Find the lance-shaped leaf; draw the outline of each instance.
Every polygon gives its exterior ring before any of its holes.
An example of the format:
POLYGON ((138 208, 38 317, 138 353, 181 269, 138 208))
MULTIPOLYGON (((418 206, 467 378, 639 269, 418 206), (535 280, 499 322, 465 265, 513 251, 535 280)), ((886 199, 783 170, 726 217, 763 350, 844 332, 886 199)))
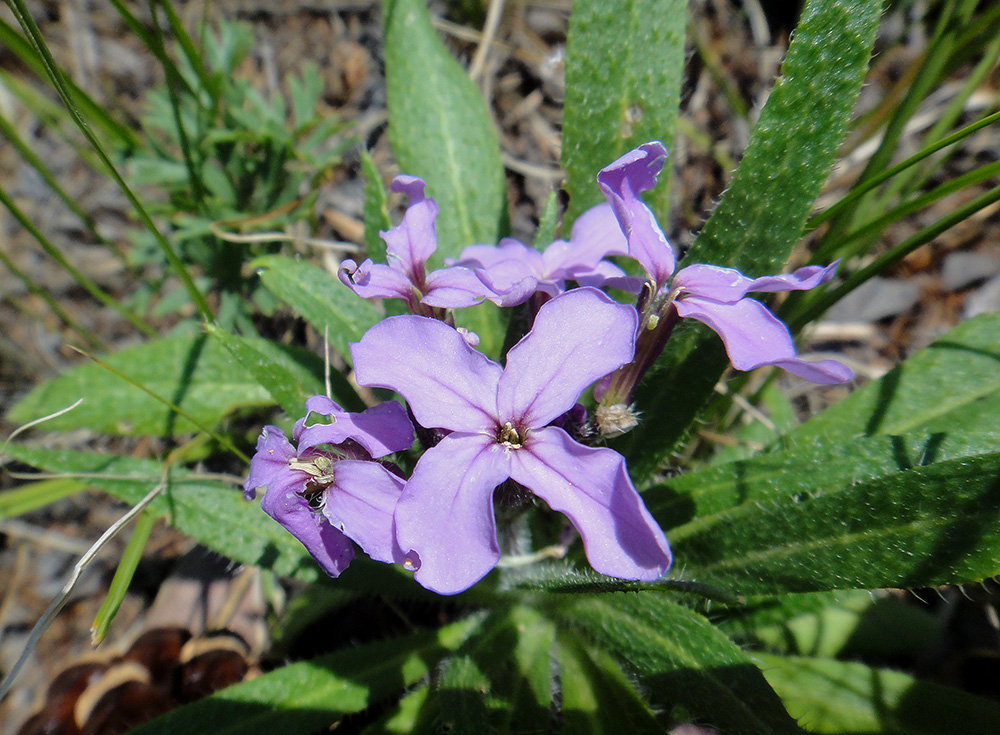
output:
POLYGON ((257 268, 264 286, 276 296, 288 304, 317 330, 319 334, 327 334, 330 346, 346 360, 350 361, 349 343, 360 339, 364 332, 378 321, 383 316, 374 305, 358 297, 342 284, 336 277, 313 265, 281 256, 266 256, 256 260, 252 265, 257 268))
MULTIPOLYGON (((299 418, 305 413, 305 401, 310 397, 324 393, 323 360, 311 351, 291 345, 285 345, 267 340, 233 335, 214 325, 209 325, 207 329, 210 335, 227 349, 241 369, 246 371, 268 391, 274 400, 290 417, 299 418)), ((362 411, 366 407, 340 371, 332 370, 330 376, 332 397, 348 411, 362 411)))
POLYGON ((505 205, 505 185, 498 140, 492 121, 479 91, 440 40, 432 24, 426 3, 422 0, 393 0, 385 9, 385 50, 386 80, 390 121, 389 136, 402 172, 423 178, 427 183, 427 194, 437 200, 440 210, 437 222, 438 248, 430 263, 432 268, 442 265, 446 257, 458 257, 462 248, 471 244, 496 244, 505 205))
MULTIPOLYGON (((589 207, 604 201, 596 182, 596 172, 630 150, 650 140, 661 140, 669 149, 672 145, 679 107, 687 15, 686 0, 575 0, 570 19, 566 64, 566 93, 562 153, 570 201, 567 225, 589 207)), ((650 196, 649 203, 654 212, 665 221, 669 212, 668 189, 664 180, 650 196)))
MULTIPOLYGON (((102 359, 106 364, 163 399, 177 406, 201 425, 210 428, 235 407, 267 405, 272 402, 268 392, 251 376, 240 370, 227 350, 204 335, 171 337, 130 348, 102 359)), ((81 427, 108 434, 172 436, 197 430, 190 420, 153 396, 97 364, 88 363, 74 368, 38 386, 12 408, 9 420, 23 423, 63 409, 81 397, 85 400, 77 408, 47 422, 46 429, 69 430, 81 427)))
POLYGON ((764 675, 782 697, 789 709, 798 715, 800 723, 811 732, 832 735, 844 734, 859 735, 938 735, 960 731, 964 735, 993 735, 1000 720, 1000 704, 948 687, 916 679, 904 673, 871 667, 858 663, 834 660, 760 655, 764 675))
POLYGON ((996 417, 1000 412, 1000 313, 982 315, 963 323, 879 379, 864 386, 844 400, 782 437, 781 449, 743 461, 716 466, 672 478, 646 491, 645 502, 664 527, 678 526, 697 516, 714 514, 738 504, 804 493, 809 494, 887 476, 913 467, 996 451, 996 417))
POLYGON ((660 592, 630 595, 569 595, 553 599, 552 616, 563 626, 581 631, 635 672, 653 706, 681 706, 702 723, 711 725, 733 735, 801 733, 755 664, 738 646, 698 614, 673 603, 660 592))
POLYGON ((714 515, 700 517, 670 532, 676 558, 685 560, 687 578, 719 586, 738 594, 818 591, 832 589, 897 587, 911 588, 978 581, 1000 573, 1000 453, 990 453, 901 470, 866 482, 820 484, 808 492, 782 491, 767 499, 742 504, 714 515))
POLYGON ((196 732, 202 735, 242 735, 246 733, 305 733, 328 730, 346 715, 363 711, 414 684, 429 673, 440 659, 464 640, 475 626, 475 619, 465 619, 439 630, 353 648, 308 661, 288 665, 252 680, 228 688, 206 698, 172 711, 149 723, 130 731, 133 735, 170 735, 180 732, 196 732))
POLYGON ((991 426, 996 426, 991 417, 983 413, 977 404, 1000 390, 1000 311, 978 316, 959 325, 878 380, 866 385, 838 404, 812 419, 786 436, 785 441, 794 447, 820 438, 832 440, 861 436, 901 434, 922 426, 932 425, 950 430, 946 416, 980 415, 991 426))
MULTIPOLYGON (((682 262, 731 266, 752 277, 781 271, 803 228, 810 209, 828 173, 864 76, 880 13, 880 3, 865 0, 809 0, 792 40, 779 79, 768 99, 739 168, 729 189, 682 262)), ((665 350, 636 393, 636 400, 649 419, 615 444, 628 458, 633 477, 638 480, 651 474, 687 429, 727 364, 719 337, 701 325, 682 324, 673 334, 665 350)))
MULTIPOLYGON (((237 562, 259 566, 273 570, 278 575, 310 581, 320 578, 321 572, 306 550, 285 529, 265 515, 256 504, 245 501, 239 488, 180 469, 170 471, 170 481, 147 511, 158 517, 165 517, 175 527, 209 548, 237 562)), ((156 461, 81 452, 38 449, 13 444, 8 446, 8 455, 44 471, 86 475, 82 480, 89 487, 104 491, 128 503, 137 503, 161 480, 162 465, 156 461)))

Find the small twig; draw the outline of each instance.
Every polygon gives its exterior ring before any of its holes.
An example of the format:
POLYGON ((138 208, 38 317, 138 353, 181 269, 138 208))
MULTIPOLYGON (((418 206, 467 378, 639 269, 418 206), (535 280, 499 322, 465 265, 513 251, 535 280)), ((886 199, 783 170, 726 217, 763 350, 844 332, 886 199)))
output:
POLYGON ((314 238, 305 238, 278 232, 270 232, 247 234, 243 235, 225 232, 215 223, 211 223, 209 227, 212 234, 223 241, 241 244, 249 244, 263 242, 290 242, 301 243, 335 252, 354 253, 359 251, 357 244, 344 241, 332 241, 314 238))
POLYGON ((485 67, 487 56, 496 36, 504 6, 504 0, 490 0, 481 39, 469 68, 469 75, 473 82, 478 83, 485 67))
POLYGON ((39 424, 62 415, 74 409, 82 403, 84 399, 80 398, 69 406, 65 408, 53 413, 27 423, 14 430, 6 439, 0 452, 0 465, 6 456, 7 447, 11 441, 17 436, 32 427, 39 424))
POLYGON ((22 653, 0 685, 0 701, 9 692, 14 680, 38 641, 65 605, 81 575, 105 545, 126 525, 150 504, 167 484, 167 468, 165 467, 160 481, 145 497, 106 530, 101 536, 83 555, 75 566, 68 580, 57 597, 53 600, 31 630, 22 653))

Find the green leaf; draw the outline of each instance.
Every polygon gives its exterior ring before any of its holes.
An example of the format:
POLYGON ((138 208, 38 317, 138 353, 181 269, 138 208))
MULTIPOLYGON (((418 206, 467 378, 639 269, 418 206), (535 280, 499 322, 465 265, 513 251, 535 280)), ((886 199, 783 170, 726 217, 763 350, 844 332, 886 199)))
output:
POLYGON ((583 644, 575 637, 564 632, 560 634, 556 657, 558 662, 561 697, 560 711, 564 732, 582 735, 588 733, 595 735, 617 732, 636 734, 665 732, 664 728, 657 723, 649 708, 610 656, 583 644))
POLYGON ((978 416, 989 426, 996 426, 994 418, 976 405, 985 398, 1000 391, 1000 313, 995 312, 978 316, 959 325, 878 380, 863 387, 844 400, 804 424, 786 437, 787 443, 796 446, 819 437, 831 441, 857 436, 900 434, 925 425, 932 425, 942 431, 953 431, 955 423, 967 415, 978 416))
POLYGON ((948 687, 919 680, 903 673, 870 667, 863 664, 833 660, 757 655, 767 679, 784 700, 789 710, 799 714, 800 723, 812 732, 828 735, 950 735, 959 731, 965 735, 993 735, 1000 720, 1000 704, 948 687))
MULTIPOLYGON (((236 407, 267 405, 271 400, 266 390, 255 380, 239 369, 227 349, 203 335, 171 337, 130 348, 109 356, 103 361, 162 398, 178 406, 202 425, 212 427, 236 407)), ((74 368, 34 389, 11 409, 10 421, 24 423, 61 410, 80 398, 85 399, 77 408, 45 423, 48 430, 61 431, 83 427, 106 434, 173 436, 190 432, 198 428, 189 420, 135 386, 109 372, 100 365, 89 363, 74 368)))
MULTIPOLYGON (((570 200, 567 224, 589 207, 605 201, 595 181, 599 170, 642 143, 657 139, 671 147, 674 137, 679 105, 688 6, 685 0, 574 0, 571 16, 566 55, 566 93, 562 153, 570 200)), ((669 192, 665 181, 650 196, 649 204, 657 215, 665 219, 669 212, 669 192)))
POLYGON ((124 551, 111 583, 106 597, 99 609, 91 628, 91 639, 94 646, 102 642, 123 601, 138 565, 155 522, 155 516, 146 510, 140 514, 132 535, 124 551))
POLYGON ((475 636, 466 643, 442 674, 433 693, 454 731, 483 732, 491 730, 498 732, 533 732, 545 730, 549 726, 553 686, 551 660, 551 652, 555 634, 554 625, 537 611, 523 606, 497 610, 489 615, 475 636))
POLYGON ((386 244, 379 232, 389 230, 391 225, 388 209, 388 199, 381 175, 368 151, 363 148, 361 157, 362 169, 365 179, 365 197, 363 214, 365 247, 367 255, 374 261, 380 263, 387 263, 387 258, 386 244))
POLYGON ((252 266, 258 268, 262 282, 267 289, 290 306, 315 328, 320 335, 327 331, 330 344, 346 361, 350 362, 349 342, 360 340, 365 331, 376 323, 382 316, 378 309, 369 302, 357 296, 333 275, 318 267, 282 256, 266 256, 253 261, 252 266))
POLYGON ((476 620, 468 618, 438 630, 353 648, 305 662, 292 664, 174 710, 145 725, 130 731, 131 735, 172 735, 179 732, 190 732, 202 735, 243 735, 247 733, 305 733, 328 730, 347 714, 361 712, 412 685, 428 674, 440 659, 464 640, 475 626, 476 620))
MULTIPOLYGON (((828 173, 862 83, 880 15, 880 3, 867 0, 809 0, 794 34, 778 81, 768 97, 741 164, 727 192, 682 262, 731 266, 753 277, 780 272, 802 231, 810 209, 828 173)), ((682 323, 672 335, 663 354, 634 396, 648 419, 614 445, 626 455, 634 479, 641 480, 654 472, 686 430, 709 396, 727 364, 719 336, 704 326, 682 323)))
MULTIPOLYGON (((211 549, 237 562, 268 568, 279 575, 311 582, 320 577, 320 570, 302 545, 254 504, 246 502, 236 487, 183 470, 175 469, 170 472, 170 482, 149 507, 154 517, 166 517, 170 524, 211 549)), ((161 480, 162 465, 156 461, 69 451, 57 451, 10 445, 7 452, 10 456, 45 471, 86 475, 86 486, 106 492, 128 503, 136 503, 161 480)))
POLYGON ((390 121, 389 136, 402 172, 422 177, 427 183, 427 193, 436 199, 440 211, 437 221, 438 250, 431 260, 431 267, 440 266, 446 257, 457 257, 463 247, 473 244, 493 244, 497 242, 505 205, 505 183, 498 140, 490 115, 478 90, 442 43, 432 25, 424 0, 395 0, 385 6, 385 45, 386 80, 390 121))
POLYGON ((681 706, 701 723, 712 725, 731 735, 801 733, 750 658, 703 617, 670 601, 661 592, 596 596, 570 595, 553 598, 552 616, 563 626, 581 630, 635 673, 654 706, 681 706))
POLYGON ((676 558, 684 560, 686 577, 724 587, 734 593, 759 594, 857 588, 903 587, 908 588, 978 581, 1000 572, 1000 456, 995 453, 940 462, 926 467, 905 468, 874 480, 845 484, 836 482, 801 493, 795 487, 784 487, 769 498, 744 503, 714 515, 701 517, 670 532, 676 558))
MULTIPOLYGON (((289 416, 297 418, 303 415, 305 401, 311 396, 324 394, 323 359, 308 350, 291 345, 284 345, 264 339, 235 336, 216 326, 210 324, 206 329, 214 340, 218 340, 230 353, 239 365, 264 387, 289 416)), ((330 375, 333 397, 348 411, 362 411, 366 407, 341 373, 333 368, 330 375)))
POLYGON ((995 418, 1000 411, 1000 375, 995 367, 1000 359, 1000 314, 984 314, 962 324, 882 377, 782 437, 779 450, 747 460, 681 475, 649 489, 644 496, 648 507, 668 527, 679 525, 697 516, 710 515, 744 502, 758 502, 777 496, 817 492, 897 473, 912 467, 994 451, 1000 433, 995 418))
POLYGON ((29 483, 16 488, 0 492, 0 520, 15 517, 43 507, 86 488, 82 482, 69 478, 48 479, 29 483))

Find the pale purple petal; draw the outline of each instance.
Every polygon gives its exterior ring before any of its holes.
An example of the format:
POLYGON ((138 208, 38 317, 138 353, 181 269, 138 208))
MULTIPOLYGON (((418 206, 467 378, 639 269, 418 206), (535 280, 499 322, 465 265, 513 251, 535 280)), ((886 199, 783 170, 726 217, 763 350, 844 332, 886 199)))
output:
POLYGON ((524 447, 512 453, 511 477, 548 503, 551 508, 567 516, 582 536, 588 561, 600 573, 619 578, 652 581, 662 576, 671 565, 671 552, 664 534, 650 514, 628 476, 624 458, 612 449, 587 447, 572 440, 561 428, 549 427, 530 432, 524 447))
POLYGON ((514 306, 522 303, 532 296, 538 288, 539 280, 545 277, 543 258, 541 254, 512 238, 504 238, 497 247, 482 245, 467 246, 462 252, 461 257, 457 263, 473 269, 489 292, 488 298, 501 306, 514 306))
POLYGON ((331 525, 339 530, 359 545, 371 559, 388 563, 403 563, 403 557, 395 538, 393 512, 406 482, 375 462, 344 460, 336 463, 334 470, 335 483, 326 490, 325 501, 322 512, 331 525))
POLYGON ((341 263, 338 270, 338 278, 357 295, 363 298, 400 298, 410 301, 413 297, 413 287, 409 279, 401 272, 387 265, 373 263, 372 259, 367 259, 359 266, 352 260, 346 260, 341 263))
POLYGON ((426 451, 417 464, 396 507, 395 516, 398 543, 404 552, 416 554, 420 565, 415 577, 421 585, 441 594, 455 594, 473 585, 495 566, 500 556, 493 507, 494 488, 509 477, 510 456, 491 437, 467 434, 451 434, 426 451))
POLYGON ((465 247, 456 261, 448 261, 448 265, 461 265, 472 268, 480 268, 489 269, 501 262, 510 260, 521 261, 525 273, 540 275, 536 266, 539 264, 541 256, 514 238, 503 238, 498 246, 486 245, 473 245, 465 247), (537 257, 538 263, 530 256, 533 251, 537 257))
POLYGON ((393 259, 397 261, 403 271, 415 285, 422 284, 425 274, 425 263, 435 251, 437 246, 435 223, 438 207, 435 201, 424 196, 425 182, 416 176, 401 175, 394 178, 391 187, 393 191, 405 193, 409 196, 409 205, 399 226, 380 233, 387 246, 387 253, 391 264, 393 259))
POLYGON ((426 292, 420 302, 430 306, 449 309, 470 307, 482 302, 493 294, 474 271, 465 267, 454 266, 436 270, 428 274, 426 280, 426 292))
POLYGON ((615 255, 628 255, 628 242, 610 203, 604 202, 583 212, 576 220, 573 225, 569 242, 570 247, 564 252, 558 250, 549 255, 547 248, 545 255, 561 268, 579 265, 594 265, 604 258, 615 255))
POLYGON ((327 574, 335 578, 347 567, 354 556, 354 549, 349 539, 337 529, 330 525, 324 516, 310 508, 308 502, 290 487, 270 485, 261 501, 261 508, 300 541, 307 550, 316 560, 327 574))
POLYGON ((629 276, 622 269, 608 261, 602 261, 592 268, 583 268, 567 270, 564 276, 567 280, 574 280, 581 286, 592 286, 598 288, 610 287, 620 289, 635 294, 639 293, 647 280, 642 277, 629 276))
POLYGON ((724 303, 735 303, 744 297, 753 281, 735 269, 711 265, 697 264, 682 268, 673 279, 671 287, 678 291, 724 303))
POLYGON ((508 421, 529 426, 543 426, 571 408, 587 386, 631 360, 634 352, 634 338, 638 317, 634 308, 616 303, 603 293, 593 288, 578 288, 550 300, 540 308, 530 332, 508 352, 506 369, 500 379, 496 405, 501 423, 508 421))
POLYGON ((295 455, 295 449, 278 427, 267 425, 263 429, 258 439, 255 452, 250 463, 249 473, 244 485, 244 496, 248 501, 255 499, 257 488, 269 485, 279 473, 288 472, 289 462, 295 455))
POLYGON ((360 342, 350 344, 357 382, 361 385, 390 388, 405 397, 418 423, 427 428, 439 428, 475 432, 495 423, 497 385, 501 374, 501 367, 469 346, 461 334, 441 321, 425 317, 407 315, 387 318, 369 329, 360 342))
POLYGON ((360 413, 348 413, 324 396, 314 396, 307 401, 307 408, 313 412, 331 416, 334 422, 309 425, 304 423, 310 414, 295 425, 301 451, 323 444, 339 444, 349 439, 357 442, 375 459, 399 451, 404 451, 412 445, 414 439, 413 428, 405 409, 402 405, 394 401, 385 402, 369 408, 360 413), (327 409, 320 401, 328 401, 337 411, 327 409))
POLYGON ((812 382, 823 384, 841 383, 854 377, 849 368, 833 360, 807 362, 797 357, 792 339, 787 327, 760 302, 747 298, 732 304, 725 304, 695 297, 685 297, 674 302, 680 316, 694 318, 706 324, 720 335, 724 343, 731 362, 736 369, 747 371, 766 365, 777 365, 812 382))
POLYGON ((665 147, 658 140, 643 145, 629 152, 602 170, 597 177, 599 185, 609 202, 628 242, 628 255, 640 263, 658 287, 664 285, 672 274, 676 264, 675 256, 652 212, 641 200, 640 194, 654 186, 667 154, 665 147))
POLYGON ((825 267, 817 265, 806 266, 798 269, 792 273, 758 278, 753 280, 747 289, 748 292, 775 292, 812 289, 832 279, 838 267, 840 261, 839 259, 825 267))

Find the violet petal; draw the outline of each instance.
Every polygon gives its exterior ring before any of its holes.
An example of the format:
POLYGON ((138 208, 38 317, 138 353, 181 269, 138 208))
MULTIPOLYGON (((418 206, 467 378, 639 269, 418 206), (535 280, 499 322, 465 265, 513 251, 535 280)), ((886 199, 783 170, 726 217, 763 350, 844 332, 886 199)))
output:
POLYGON ((388 563, 403 563, 403 557, 395 539, 393 513, 405 483, 376 462, 366 461, 344 460, 336 463, 334 470, 335 483, 326 490, 326 499, 322 512, 332 526, 338 529, 355 542, 373 559, 388 563))
POLYGON ((473 585, 493 568, 500 557, 493 507, 493 490, 509 476, 510 455, 496 446, 492 437, 469 434, 449 434, 421 457, 396 506, 395 517, 398 543, 404 552, 415 552, 421 565, 414 576, 421 585, 441 594, 455 594, 473 585))
POLYGON ((339 279, 357 295, 363 298, 401 298, 409 301, 413 295, 413 287, 408 277, 398 270, 383 264, 376 264, 369 259, 358 265, 352 260, 346 260, 341 263, 338 272, 339 279))
POLYGON ((758 278, 753 280, 747 289, 748 292, 776 292, 811 289, 823 284, 833 278, 840 263, 840 258, 827 266, 813 265, 800 268, 792 273, 758 278))
POLYGON ((654 186, 667 154, 663 144, 655 140, 627 153, 601 171, 597 177, 599 185, 609 202, 628 242, 628 254, 643 266, 648 276, 660 287, 665 284, 674 271, 676 264, 675 256, 652 212, 642 201, 640 194, 654 186))
POLYGON ((540 308, 530 332, 508 352, 506 369, 500 379, 496 405, 501 422, 508 420, 532 426, 543 426, 571 408, 589 385, 631 360, 634 353, 634 337, 638 317, 634 308, 616 303, 599 290, 585 287, 567 292, 547 302, 540 308))
POLYGON ((844 382, 854 376, 850 370, 836 361, 807 362, 797 357, 792 339, 787 327, 760 302, 747 298, 732 304, 719 303, 695 297, 685 297, 674 302, 681 317, 691 317, 703 322, 719 334, 724 343, 731 362, 736 369, 747 371, 766 365, 777 365, 810 381, 825 384, 844 382))
POLYGON ((418 422, 426 428, 439 428, 475 432, 495 423, 496 392, 502 368, 469 346, 459 332, 440 321, 425 317, 405 315, 387 318, 369 329, 359 342, 350 344, 357 382, 361 385, 389 388, 401 394, 407 401, 418 422))
POLYGON ((671 565, 671 552, 664 534, 650 514, 628 476, 624 458, 612 449, 587 447, 572 440, 561 428, 550 427, 530 432, 523 448, 512 453, 511 478, 530 489, 553 509, 567 516, 579 532, 583 540, 588 561, 600 573, 619 578, 652 581, 662 576, 671 565))
POLYGON ((336 577, 347 567, 354 556, 354 550, 350 541, 342 532, 335 528, 319 513, 310 508, 308 502, 289 486, 271 484, 261 501, 261 508, 300 541, 328 575, 336 577))
POLYGON ((409 198, 409 205, 399 226, 380 233, 387 246, 387 255, 392 263, 395 259, 402 270, 414 284, 422 284, 425 273, 425 263, 437 248, 435 222, 439 207, 434 200, 424 196, 425 182, 416 176, 401 175, 394 178, 391 187, 393 191, 407 194, 409 198))
POLYGON ((255 453, 251 460, 248 476, 244 484, 244 497, 249 501, 255 499, 257 488, 269 485, 277 474, 288 471, 289 462, 296 454, 295 449, 278 427, 268 425, 263 427, 262 431, 258 439, 255 453))
POLYGON ((471 268, 453 266, 436 270, 428 274, 426 280, 426 292, 420 302, 433 307, 453 309, 477 305, 493 294, 471 268))
MULTIPOLYGON (((396 401, 388 401, 369 408, 360 413, 350 413, 342 410, 338 413, 325 414, 333 417, 333 424, 318 423, 310 426, 304 425, 299 434, 299 452, 324 444, 338 444, 349 439, 357 442, 375 459, 410 448, 414 439, 413 428, 404 407, 396 401)), ((324 396, 313 397, 329 400, 324 396)))

